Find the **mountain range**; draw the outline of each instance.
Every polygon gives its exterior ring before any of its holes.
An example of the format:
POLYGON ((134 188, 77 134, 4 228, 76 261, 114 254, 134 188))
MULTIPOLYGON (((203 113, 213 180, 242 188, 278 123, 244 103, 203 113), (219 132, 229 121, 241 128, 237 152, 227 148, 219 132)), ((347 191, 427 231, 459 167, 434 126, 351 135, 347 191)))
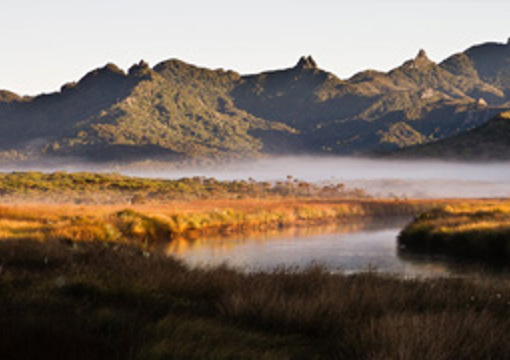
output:
POLYGON ((320 68, 311 56, 302 56, 294 67, 244 76, 232 71, 204 69, 175 59, 162 62, 153 67, 142 61, 125 71, 113 64, 91 71, 75 83, 64 84, 59 92, 31 97, 23 97, 5 90, 0 91, 0 160, 16 161, 58 158, 69 158, 105 162, 114 161, 211 159, 255 157, 268 154, 333 154, 348 155, 387 152, 406 147, 421 148, 420 144, 436 143, 485 124, 489 119, 510 108, 510 41, 506 43, 485 43, 453 55, 440 63, 431 60, 422 49, 416 57, 388 72, 369 70, 361 72, 348 79, 342 79, 320 68))

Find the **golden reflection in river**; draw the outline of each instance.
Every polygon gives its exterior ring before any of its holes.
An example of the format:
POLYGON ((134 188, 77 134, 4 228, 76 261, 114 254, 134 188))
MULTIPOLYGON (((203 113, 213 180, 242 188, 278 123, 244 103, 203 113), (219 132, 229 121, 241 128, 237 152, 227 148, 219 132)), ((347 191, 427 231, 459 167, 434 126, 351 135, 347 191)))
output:
POLYGON ((228 234, 200 237, 193 239, 181 237, 172 239, 166 248, 165 253, 170 256, 173 255, 184 255, 189 252, 205 248, 212 252, 218 251, 225 252, 249 241, 250 243, 263 244, 276 238, 282 240, 328 234, 342 234, 355 233, 373 227, 373 223, 365 221, 357 221, 348 223, 334 223, 321 225, 307 226, 298 226, 286 227, 278 229, 270 229, 262 231, 258 231, 254 230, 228 234))

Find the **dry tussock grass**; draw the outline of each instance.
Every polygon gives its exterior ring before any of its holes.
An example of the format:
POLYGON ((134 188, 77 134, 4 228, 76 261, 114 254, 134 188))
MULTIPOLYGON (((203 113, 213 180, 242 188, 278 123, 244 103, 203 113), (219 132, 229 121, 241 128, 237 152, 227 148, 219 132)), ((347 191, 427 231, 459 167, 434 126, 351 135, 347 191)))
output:
POLYGON ((411 251, 415 251, 447 254, 453 256, 467 257, 487 261, 510 262, 510 201, 487 201, 485 202, 471 202, 450 204, 441 208, 428 211, 418 217, 401 232, 399 240, 401 244, 411 251))
POLYGON ((262 199, 179 201, 155 204, 125 205, 28 204, 8 205, 0 206, 0 218, 3 222, 0 226, 0 239, 24 238, 29 239, 66 239, 74 241, 91 241, 95 240, 127 242, 131 240, 141 240, 144 244, 199 232, 208 235, 229 230, 246 231, 271 228, 297 224, 316 224, 370 216, 375 217, 401 215, 412 215, 437 203, 429 201, 347 200, 341 199, 290 199, 262 199))
POLYGON ((114 244, 13 241, 0 243, 0 347, 3 359, 337 359, 505 359, 510 357, 510 344, 507 339, 510 328, 510 284, 507 279, 476 281, 453 279, 406 281, 367 274, 352 276, 332 275, 316 267, 300 273, 285 272, 241 274, 224 267, 192 270, 172 259, 146 254, 137 249, 114 244))

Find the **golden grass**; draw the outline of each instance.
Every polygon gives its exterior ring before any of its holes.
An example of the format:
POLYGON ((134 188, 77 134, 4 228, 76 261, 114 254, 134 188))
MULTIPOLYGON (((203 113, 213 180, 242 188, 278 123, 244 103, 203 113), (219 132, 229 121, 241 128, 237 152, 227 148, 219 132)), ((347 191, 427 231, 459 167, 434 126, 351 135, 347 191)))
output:
POLYGON ((458 233, 463 232, 478 231, 500 229, 510 229, 510 219, 505 221, 483 221, 468 223, 462 223, 447 227, 440 227, 439 230, 440 232, 451 233, 458 233))
POLYGON ((492 201, 475 201, 459 202, 447 205, 442 208, 443 211, 454 214, 470 214, 484 212, 491 212, 510 213, 510 201, 500 200, 494 200, 492 201))
POLYGON ((498 213, 510 213, 510 203, 500 200, 485 201, 475 200, 398 200, 376 199, 350 200, 341 198, 337 199, 316 199, 286 198, 284 199, 218 199, 183 201, 172 201, 164 203, 129 205, 115 204, 109 205, 43 204, 20 204, 0 206, 0 239, 61 239, 73 241, 135 242, 145 244, 150 244, 156 241, 166 241, 181 236, 207 235, 235 231, 257 231, 292 225, 323 224, 329 222, 343 222, 355 218, 407 215, 411 216, 440 205, 444 207, 444 212, 452 215, 443 218, 442 226, 435 228, 447 231, 465 223, 472 213, 492 210, 498 213))
POLYGON ((510 227, 510 202, 501 202, 473 203, 461 203, 444 206, 440 212, 428 219, 430 223, 434 224, 435 232, 452 233, 506 228, 510 227))
POLYGON ((74 241, 113 241, 118 242, 139 241, 149 243, 158 240, 167 240, 179 236, 186 236, 194 233, 211 234, 227 231, 247 231, 257 229, 265 229, 297 224, 317 224, 342 221, 346 219, 373 216, 412 215, 427 208, 435 206, 438 202, 410 200, 401 201, 389 200, 304 199, 303 199, 290 198, 286 199, 260 199, 173 201, 164 203, 132 205, 128 206, 122 205, 28 204, 6 205, 0 206, 0 239, 62 239, 74 241))
POLYGON ((450 204, 424 213, 418 217, 402 231, 399 237, 399 241, 407 250, 414 251, 438 253, 444 253, 448 255, 467 257, 491 261, 495 259, 506 262, 510 262, 510 200, 501 200, 499 201, 471 202, 450 204))
POLYGON ((14 239, 25 239, 42 240, 45 236, 45 232, 46 228, 45 225, 37 221, 17 220, 4 219, 0 219, 0 238, 5 239, 5 238, 14 239))

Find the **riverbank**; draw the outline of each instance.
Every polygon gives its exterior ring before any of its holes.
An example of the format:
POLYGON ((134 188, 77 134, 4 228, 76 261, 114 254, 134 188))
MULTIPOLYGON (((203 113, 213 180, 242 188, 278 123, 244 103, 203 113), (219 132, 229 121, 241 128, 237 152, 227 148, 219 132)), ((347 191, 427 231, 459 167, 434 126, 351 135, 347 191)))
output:
POLYGON ((2 241, 0 245, 0 352, 3 359, 183 359, 326 359, 345 358, 368 359, 415 359, 418 353, 424 359, 479 358, 509 358, 510 348, 506 335, 510 329, 510 282, 506 279, 479 282, 472 280, 446 279, 407 281, 367 274, 353 276, 331 275, 316 267, 301 273, 278 272, 242 274, 223 267, 206 270, 193 270, 170 258, 158 256, 118 244, 16 241, 2 241))
MULTIPOLYGON (((16 172, 0 174, 0 240, 9 239, 85 241, 132 243, 145 246, 179 237, 211 236, 225 233, 262 231, 290 226, 306 226, 373 217, 413 216, 440 205, 451 204, 487 204, 490 200, 463 200, 441 199, 436 200, 388 199, 373 198, 363 191, 355 188, 350 189, 340 183, 315 184, 304 182, 289 176, 283 181, 270 182, 244 181, 221 181, 211 178, 196 177, 172 180, 130 177, 117 174, 16 172)), ((503 200, 492 200, 493 203, 506 204, 503 200)))
POLYGON ((117 174, 16 172, 0 174, 0 240, 11 239, 37 240, 97 241, 125 243, 133 243, 146 246, 178 237, 209 236, 234 232, 262 231, 289 226, 306 226, 331 222, 340 222, 355 218, 408 215, 413 215, 431 206, 432 201, 419 201, 392 199, 373 199, 358 189, 348 189, 341 183, 317 185, 301 181, 289 176, 283 181, 270 182, 244 181, 221 181, 211 178, 198 177, 175 180, 130 177, 117 174))
POLYGON ((489 202, 483 203, 476 203, 466 204, 458 203, 427 211, 418 217, 402 231, 399 237, 399 244, 406 251, 423 253, 440 254, 463 258, 467 258, 489 262, 510 263, 510 202, 489 202))
POLYGON ((12 239, 27 240, 66 240, 74 242, 87 241, 95 241, 144 244, 148 245, 181 237, 211 236, 219 233, 260 231, 289 226, 307 226, 332 222, 343 222, 355 219, 371 217, 411 216, 436 205, 436 201, 400 200, 390 200, 308 199, 286 198, 284 199, 241 199, 235 200, 215 199, 188 201, 171 201, 163 203, 146 205, 114 205, 32 204, 0 205, 0 240, 12 239))

